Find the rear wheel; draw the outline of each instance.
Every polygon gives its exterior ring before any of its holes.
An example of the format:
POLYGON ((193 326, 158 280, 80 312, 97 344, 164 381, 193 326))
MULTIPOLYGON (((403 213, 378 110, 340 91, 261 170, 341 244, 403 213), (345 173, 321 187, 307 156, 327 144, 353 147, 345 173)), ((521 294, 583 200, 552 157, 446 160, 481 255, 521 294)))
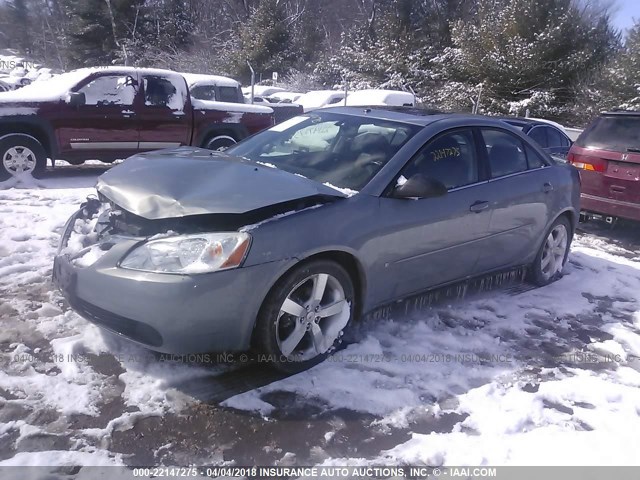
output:
POLYGON ((0 180, 6 180, 12 176, 17 176, 27 173, 36 176, 36 177, 43 173, 46 168, 46 153, 41 143, 31 136, 23 134, 16 134, 12 135, 8 135, 0 139, 0 180))
POLYGON ((278 282, 263 304, 256 326, 256 341, 261 352, 267 354, 273 366, 279 370, 290 373, 301 371, 319 363, 327 357, 341 341, 341 337, 352 319, 354 310, 354 290, 353 283, 348 273, 337 263, 327 260, 315 260, 296 267, 278 282))
POLYGON ((204 148, 211 150, 218 151, 223 151, 233 145, 237 143, 233 137, 226 135, 217 135, 212 137, 205 142, 204 148))
POLYGON ((563 216, 555 221, 550 228, 531 268, 529 278, 534 284, 541 286, 546 285, 560 278, 568 256, 573 233, 571 225, 567 218, 563 216))

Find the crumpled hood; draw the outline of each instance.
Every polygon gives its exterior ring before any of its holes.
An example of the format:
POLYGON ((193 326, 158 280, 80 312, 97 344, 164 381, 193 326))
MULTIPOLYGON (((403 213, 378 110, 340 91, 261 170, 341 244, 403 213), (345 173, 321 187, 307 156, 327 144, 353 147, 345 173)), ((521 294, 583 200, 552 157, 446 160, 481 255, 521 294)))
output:
POLYGON ((318 195, 323 196, 346 197, 344 193, 309 179, 280 170, 264 166, 220 152, 188 147, 180 147, 131 156, 124 162, 100 176, 96 187, 98 192, 128 212, 151 220, 205 214, 239 214, 281 203, 318 195))

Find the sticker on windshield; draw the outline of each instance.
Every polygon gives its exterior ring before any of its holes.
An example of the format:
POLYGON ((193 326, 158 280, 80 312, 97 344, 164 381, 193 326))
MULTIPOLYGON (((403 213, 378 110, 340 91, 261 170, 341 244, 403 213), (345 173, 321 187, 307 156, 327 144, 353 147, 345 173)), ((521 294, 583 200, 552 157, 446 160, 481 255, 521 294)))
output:
POLYGON ((279 132, 283 132, 289 128, 305 121, 310 118, 306 116, 296 116, 274 126, 269 129, 269 131, 279 132))

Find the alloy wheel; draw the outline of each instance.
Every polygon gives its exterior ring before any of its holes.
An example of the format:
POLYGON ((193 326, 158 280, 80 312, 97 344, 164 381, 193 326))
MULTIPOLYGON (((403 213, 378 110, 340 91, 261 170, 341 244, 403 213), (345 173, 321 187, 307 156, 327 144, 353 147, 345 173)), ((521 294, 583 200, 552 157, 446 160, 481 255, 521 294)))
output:
POLYGON ((276 339, 282 355, 294 361, 305 361, 327 352, 341 335, 351 316, 351 308, 341 284, 334 276, 324 273, 318 273, 308 277, 293 287, 285 299, 280 309, 276 325, 276 339))
POLYGON ((26 147, 22 146, 14 146, 5 151, 2 160, 3 165, 6 170, 13 175, 29 172, 28 173, 33 172, 36 166, 36 156, 33 151, 26 147))
POLYGON ((545 279, 549 279, 559 274, 562 270, 568 244, 568 235, 566 227, 562 224, 557 224, 551 231, 547 237, 541 258, 541 272, 545 279))

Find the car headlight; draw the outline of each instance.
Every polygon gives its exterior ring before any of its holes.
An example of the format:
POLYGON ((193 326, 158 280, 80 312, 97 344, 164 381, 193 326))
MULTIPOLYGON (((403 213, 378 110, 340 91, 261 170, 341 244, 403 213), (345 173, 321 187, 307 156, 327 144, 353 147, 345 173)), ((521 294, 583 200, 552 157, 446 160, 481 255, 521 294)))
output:
POLYGON ((127 254, 121 262, 120 267, 129 269, 162 273, 194 274, 211 272, 235 268, 241 264, 248 250, 250 243, 250 234, 239 232, 211 233, 180 235, 162 238, 152 238, 137 247, 127 254))

